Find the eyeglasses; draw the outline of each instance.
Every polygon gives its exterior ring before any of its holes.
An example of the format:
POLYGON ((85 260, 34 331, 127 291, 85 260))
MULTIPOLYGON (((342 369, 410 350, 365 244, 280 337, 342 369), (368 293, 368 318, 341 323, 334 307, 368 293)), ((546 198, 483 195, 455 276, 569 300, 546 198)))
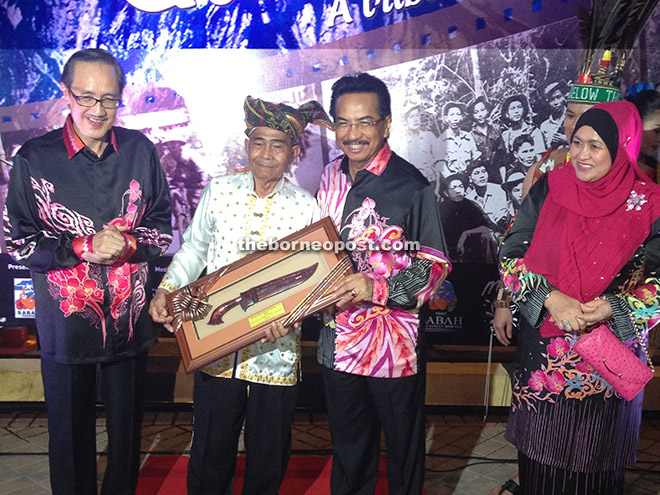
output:
POLYGON ((371 121, 362 121, 355 123, 351 123, 343 121, 335 124, 335 131, 347 132, 350 128, 355 127, 363 131, 374 127, 385 119, 383 118, 377 120, 371 121))
POLYGON ((90 108, 96 106, 97 103, 100 103, 103 108, 108 109, 114 109, 118 108, 121 104, 121 100, 114 98, 108 98, 98 99, 92 96, 81 96, 75 95, 69 88, 69 92, 76 101, 79 106, 90 108))

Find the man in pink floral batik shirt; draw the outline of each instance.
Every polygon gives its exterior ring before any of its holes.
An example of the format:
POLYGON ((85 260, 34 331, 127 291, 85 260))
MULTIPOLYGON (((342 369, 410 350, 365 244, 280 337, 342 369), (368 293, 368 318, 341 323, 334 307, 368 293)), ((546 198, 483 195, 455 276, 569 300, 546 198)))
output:
POLYGON ((95 411, 97 366, 102 370, 101 390, 106 412, 109 444, 102 494, 127 495, 135 493, 139 464, 141 405, 144 395, 147 350, 157 343, 156 331, 147 312, 148 287, 148 261, 163 254, 172 240, 169 189, 154 145, 139 132, 113 126, 125 81, 123 71, 113 56, 104 50, 90 49, 74 53, 63 68, 61 88, 70 112, 63 127, 25 143, 14 158, 5 210, 5 235, 9 254, 18 262, 30 268, 34 284, 36 319, 41 355, 41 367, 48 417, 51 490, 54 495, 97 494, 95 411))
POLYGON ((391 124, 390 95, 383 81, 365 73, 342 77, 333 85, 330 113, 334 120, 337 144, 345 154, 325 167, 318 193, 321 216, 331 217, 343 241, 354 248, 350 252, 357 274, 346 277, 334 290, 334 296, 340 298, 333 316, 328 315, 319 339, 318 358, 322 365, 333 448, 331 487, 333 495, 373 493, 376 484, 381 430, 385 435, 388 457, 388 483, 391 494, 421 495, 424 478, 424 408, 425 374, 417 311, 436 291, 449 272, 451 266, 444 254, 445 243, 434 193, 428 182, 415 167, 392 152, 387 142, 391 124))

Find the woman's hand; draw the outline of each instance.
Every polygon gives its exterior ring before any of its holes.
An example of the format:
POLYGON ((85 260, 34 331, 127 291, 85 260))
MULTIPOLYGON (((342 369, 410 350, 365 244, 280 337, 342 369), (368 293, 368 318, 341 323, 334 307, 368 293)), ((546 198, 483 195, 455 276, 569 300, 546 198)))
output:
POLYGON ((583 311, 581 302, 555 289, 551 291, 548 298, 546 298, 544 305, 549 311, 552 322, 565 332, 576 331, 584 332, 587 326, 587 322, 583 311))
POLYGON ((493 321, 493 327, 496 337, 501 344, 508 346, 512 337, 513 317, 510 308, 496 308, 493 321))
POLYGON ((582 304, 582 310, 584 314, 584 318, 588 326, 594 325, 602 321, 607 320, 613 316, 612 308, 609 301, 605 298, 597 297, 595 300, 582 304))

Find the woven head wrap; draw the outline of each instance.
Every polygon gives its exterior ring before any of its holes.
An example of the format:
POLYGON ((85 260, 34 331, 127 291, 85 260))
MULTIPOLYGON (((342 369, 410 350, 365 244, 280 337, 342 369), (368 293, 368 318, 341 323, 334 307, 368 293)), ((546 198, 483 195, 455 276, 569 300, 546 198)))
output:
POLYGON ((247 95, 244 105, 246 128, 245 132, 248 138, 255 127, 266 127, 285 132, 291 137, 293 146, 297 144, 300 135, 308 124, 322 125, 329 129, 333 129, 332 122, 320 103, 314 100, 308 101, 296 109, 288 105, 268 102, 247 95))

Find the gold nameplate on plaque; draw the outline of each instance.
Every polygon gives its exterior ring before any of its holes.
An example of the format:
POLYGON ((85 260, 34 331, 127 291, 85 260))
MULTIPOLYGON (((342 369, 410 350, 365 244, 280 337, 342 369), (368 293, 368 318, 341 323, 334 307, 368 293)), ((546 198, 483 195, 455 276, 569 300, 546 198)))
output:
POLYGON ((281 302, 253 316, 248 318, 249 325, 253 328, 262 324, 279 316, 286 314, 286 311, 284 306, 281 302))

